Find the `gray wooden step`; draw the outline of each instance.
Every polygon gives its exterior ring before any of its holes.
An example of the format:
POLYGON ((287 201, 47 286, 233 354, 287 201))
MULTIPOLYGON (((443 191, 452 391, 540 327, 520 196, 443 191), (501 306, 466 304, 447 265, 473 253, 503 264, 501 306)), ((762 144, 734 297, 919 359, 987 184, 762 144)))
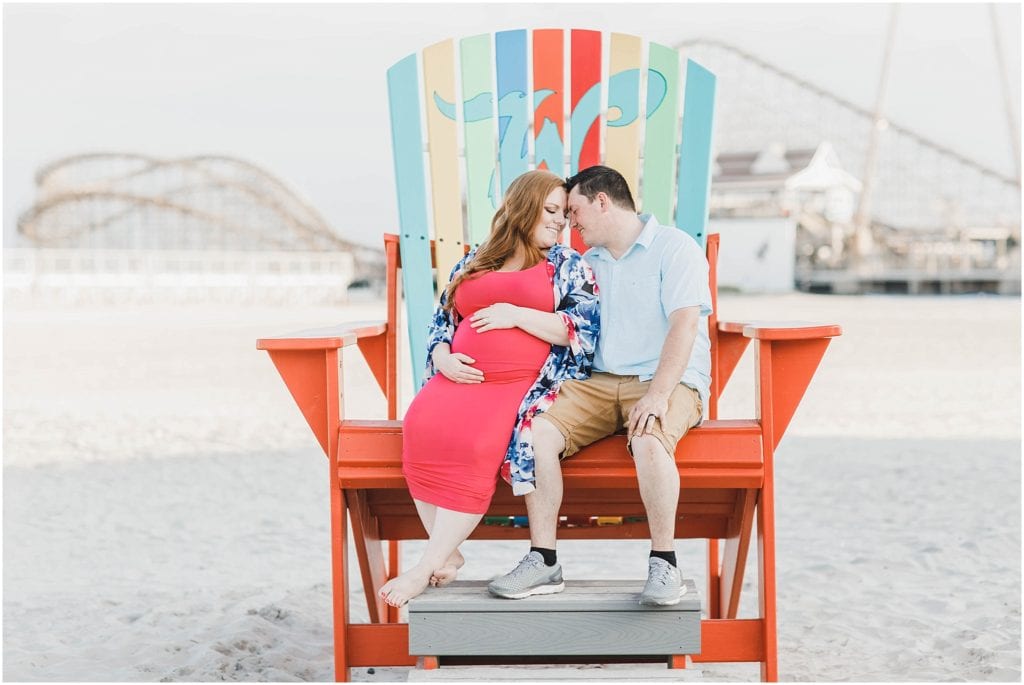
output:
POLYGON ((587 681, 608 680, 618 682, 681 682, 700 681, 703 673, 698 669, 669 669, 665 666, 626 664, 598 664, 581 666, 449 666, 434 670, 413 669, 408 672, 408 682, 433 682, 470 681, 474 682, 537 681, 553 682, 578 680, 587 681))
POLYGON ((694 581, 686 579, 687 591, 678 605, 667 607, 643 607, 638 602, 643 580, 609 580, 567 581, 565 592, 513 600, 494 598, 486 591, 487 581, 457 581, 445 588, 431 588, 409 603, 409 654, 435 656, 570 655, 649 655, 698 654, 700 650, 700 600, 694 581))

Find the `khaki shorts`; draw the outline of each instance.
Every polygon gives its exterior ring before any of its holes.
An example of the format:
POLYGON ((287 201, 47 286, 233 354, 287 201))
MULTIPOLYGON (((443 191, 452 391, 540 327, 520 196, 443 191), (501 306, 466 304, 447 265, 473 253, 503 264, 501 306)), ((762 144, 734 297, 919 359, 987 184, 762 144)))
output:
MULTIPOLYGON (((589 380, 567 380, 561 387, 558 397, 549 410, 539 416, 548 420, 562 433, 566 446, 562 458, 570 457, 584 447, 602 438, 624 430, 631 408, 646 394, 651 381, 640 382, 638 376, 622 376, 596 371, 589 380)), ((678 384, 669 397, 666 426, 659 419, 655 419, 652 435, 658 438, 669 455, 674 455, 677 444, 689 429, 700 422, 703 411, 702 402, 698 392, 689 386, 678 384)))

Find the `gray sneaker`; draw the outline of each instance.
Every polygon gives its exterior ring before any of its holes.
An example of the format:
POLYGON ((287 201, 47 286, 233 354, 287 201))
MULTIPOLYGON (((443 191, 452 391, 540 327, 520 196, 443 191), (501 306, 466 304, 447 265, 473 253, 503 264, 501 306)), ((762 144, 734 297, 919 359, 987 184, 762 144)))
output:
POLYGON ((648 578, 639 600, 640 605, 659 606, 668 606, 678 604, 687 587, 682 583, 682 575, 680 570, 663 559, 650 556, 648 578))
POLYGON ((488 586, 489 592, 495 596, 508 599, 521 599, 533 595, 552 594, 564 591, 565 585, 562 576, 560 563, 550 567, 546 565, 541 554, 535 551, 530 551, 512 571, 492 581, 488 586))

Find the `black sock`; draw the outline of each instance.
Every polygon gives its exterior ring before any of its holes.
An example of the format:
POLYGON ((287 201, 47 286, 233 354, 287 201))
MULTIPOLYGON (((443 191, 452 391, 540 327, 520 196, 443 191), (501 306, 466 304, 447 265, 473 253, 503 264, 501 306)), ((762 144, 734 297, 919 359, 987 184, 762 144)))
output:
POLYGON ((542 555, 546 566, 554 566, 557 562, 556 549, 549 549, 531 546, 530 551, 533 552, 537 552, 542 555))
POLYGON ((677 567, 676 551, 656 551, 652 550, 648 556, 660 558, 670 563, 673 567, 677 567))

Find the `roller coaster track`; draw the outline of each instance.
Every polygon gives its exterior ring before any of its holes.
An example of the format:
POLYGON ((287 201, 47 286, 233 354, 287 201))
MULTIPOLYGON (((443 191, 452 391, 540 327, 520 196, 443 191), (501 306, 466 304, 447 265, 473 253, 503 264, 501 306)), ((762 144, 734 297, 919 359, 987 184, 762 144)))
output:
MULTIPOLYGON (((145 222, 140 219, 147 211, 163 215, 158 228, 166 232, 193 230, 184 226, 186 218, 239 249, 359 250, 363 247, 338 237, 319 212, 273 175, 246 161, 224 156, 206 155, 175 159, 161 159, 135 154, 104 152, 70 156, 47 165, 36 174, 39 201, 19 218, 17 229, 34 243, 41 246, 75 245, 92 239, 102 245, 102 233, 122 224, 141 241, 145 222)), ((158 246, 174 247, 184 242, 182 236, 170 234, 157 237, 158 246)), ((110 247, 134 247, 130 243, 110 247)))
MULTIPOLYGON (((715 139, 723 149, 749 149, 775 142, 775 137, 800 138, 797 144, 782 140, 790 147, 813 147, 823 139, 832 142, 845 166, 856 175, 861 174, 867 133, 874 118, 869 110, 733 45, 710 39, 697 39, 680 43, 675 47, 717 73, 723 85, 719 97, 720 117, 715 139)), ((934 228, 954 223, 1013 226, 1020 232, 1020 181, 891 120, 886 122, 878 168, 881 186, 875 220, 900 228, 934 228)))

